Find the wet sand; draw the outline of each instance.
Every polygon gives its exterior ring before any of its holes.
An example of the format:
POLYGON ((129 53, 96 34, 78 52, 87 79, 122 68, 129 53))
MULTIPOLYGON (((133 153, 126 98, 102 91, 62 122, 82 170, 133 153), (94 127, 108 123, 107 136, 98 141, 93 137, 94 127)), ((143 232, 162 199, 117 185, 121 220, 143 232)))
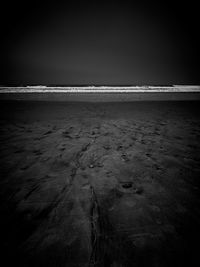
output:
POLYGON ((5 100, 9 101, 9 100, 32 101, 47 101, 53 102, 58 101, 58 102, 62 101, 67 102, 104 102, 102 103, 109 102, 115 102, 148 101, 200 101, 200 92, 153 92, 155 93, 150 92, 120 93, 116 93, 118 92, 112 93, 77 93, 63 92, 65 93, 59 92, 47 92, 39 93, 35 92, 31 93, 32 92, 10 93, 3 92, 2 94, 0 90, 0 100, 5 100))
POLYGON ((1 223, 0 229, 1 243, 1 262, 5 262, 2 266, 44 266, 93 267, 166 266, 199 266, 200 214, 199 184, 200 170, 200 110, 198 101, 188 102, 155 102, 93 103, 10 101, 1 101, 0 120, 1 128, 0 139, 1 174, 0 185, 0 201, 1 223))

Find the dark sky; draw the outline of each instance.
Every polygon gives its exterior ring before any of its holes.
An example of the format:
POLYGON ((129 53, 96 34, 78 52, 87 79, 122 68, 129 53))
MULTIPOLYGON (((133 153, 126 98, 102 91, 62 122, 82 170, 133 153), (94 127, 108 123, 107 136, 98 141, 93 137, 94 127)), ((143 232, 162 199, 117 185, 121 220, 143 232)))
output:
POLYGON ((25 85, 29 84, 58 85, 79 85, 83 84, 102 85, 133 85, 200 84, 199 65, 199 42, 198 38, 199 32, 199 21, 198 6, 190 1, 186 4, 183 0, 182 5, 169 4, 169 2, 163 2, 159 5, 138 5, 125 1, 106 1, 106 3, 95 1, 78 3, 77 1, 62 3, 58 1, 45 3, 29 2, 21 4, 17 0, 15 4, 8 3, 1 11, 4 15, 1 19, 1 64, 0 85, 25 85))

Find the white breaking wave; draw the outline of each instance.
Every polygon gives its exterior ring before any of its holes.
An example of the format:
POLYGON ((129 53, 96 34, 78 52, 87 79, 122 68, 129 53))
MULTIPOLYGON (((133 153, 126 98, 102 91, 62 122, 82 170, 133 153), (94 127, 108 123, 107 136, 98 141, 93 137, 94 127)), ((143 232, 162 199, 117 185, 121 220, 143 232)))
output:
POLYGON ((36 85, 38 86, 15 87, 0 87, 0 93, 145 93, 149 92, 153 93, 160 92, 166 93, 164 92, 200 92, 200 86, 198 85, 184 85, 162 86, 126 86, 122 87, 118 86, 84 86, 68 87, 70 86, 64 87, 51 87, 40 85, 36 85))

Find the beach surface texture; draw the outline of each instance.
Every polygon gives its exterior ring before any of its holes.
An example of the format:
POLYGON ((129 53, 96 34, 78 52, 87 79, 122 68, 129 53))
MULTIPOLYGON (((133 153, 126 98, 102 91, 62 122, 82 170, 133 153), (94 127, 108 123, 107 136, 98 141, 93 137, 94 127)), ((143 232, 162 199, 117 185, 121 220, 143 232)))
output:
POLYGON ((199 197, 200 157, 200 110, 198 101, 166 101, 106 103, 27 101, 7 101, 3 100, 0 107, 0 170, 1 174, 0 185, 0 211, 1 261, 5 262, 3 266, 37 267, 41 266, 96 267, 117 267, 146 266, 150 267, 185 266, 199 266, 200 262, 198 245, 200 238, 200 201, 199 197))

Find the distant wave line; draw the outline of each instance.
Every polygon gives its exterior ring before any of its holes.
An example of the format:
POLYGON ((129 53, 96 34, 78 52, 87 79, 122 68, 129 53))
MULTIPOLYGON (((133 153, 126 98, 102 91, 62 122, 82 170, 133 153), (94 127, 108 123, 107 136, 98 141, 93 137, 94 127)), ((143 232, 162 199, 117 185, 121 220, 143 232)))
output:
POLYGON ((98 87, 92 86, 82 86, 78 87, 78 86, 71 87, 65 86, 67 87, 55 87, 37 86, 15 87, 0 87, 0 93, 147 93, 151 92, 152 93, 156 93, 161 92, 159 93, 174 92, 200 92, 200 86, 196 85, 176 85, 172 86, 126 86, 122 87, 116 86, 96 86, 98 87))

